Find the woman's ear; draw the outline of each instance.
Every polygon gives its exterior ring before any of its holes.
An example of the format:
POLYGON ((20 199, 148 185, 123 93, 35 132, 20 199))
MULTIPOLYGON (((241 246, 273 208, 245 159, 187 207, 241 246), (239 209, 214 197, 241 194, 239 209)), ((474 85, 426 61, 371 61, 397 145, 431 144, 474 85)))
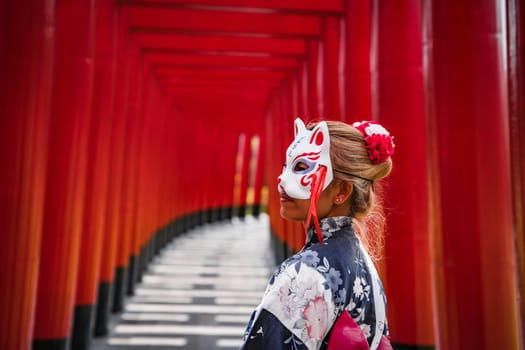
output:
POLYGON ((353 189, 353 185, 351 182, 345 181, 341 181, 339 185, 338 194, 337 192, 336 199, 336 203, 339 204, 343 203, 349 198, 352 193, 353 189))

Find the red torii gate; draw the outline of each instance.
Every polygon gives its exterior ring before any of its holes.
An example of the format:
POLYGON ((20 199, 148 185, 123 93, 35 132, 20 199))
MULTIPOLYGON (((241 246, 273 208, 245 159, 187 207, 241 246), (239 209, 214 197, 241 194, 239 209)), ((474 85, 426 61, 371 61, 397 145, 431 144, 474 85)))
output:
POLYGON ((76 350, 88 345, 90 320, 96 316, 96 334, 105 334, 109 308, 118 312, 151 255, 168 239, 197 224, 245 213, 249 172, 250 142, 256 134, 261 142, 254 183, 257 195, 264 183, 269 189, 268 211, 278 257, 302 247, 303 227, 280 220, 274 180, 280 171, 284 150, 291 138, 292 120, 297 116, 346 120, 380 118, 396 137, 395 169, 388 189, 389 227, 382 270, 389 300, 389 319, 393 342, 400 349, 425 348, 462 349, 517 348, 521 326, 517 285, 523 286, 524 117, 523 6, 516 0, 509 0, 503 15, 496 0, 420 2, 412 0, 393 2, 374 0, 139 0, 119 1, 83 0, 65 1, 9 0, 0 5, 1 51, 0 76, 3 80, 0 103, 0 161, 7 170, 0 175, 1 201, 0 222, 5 230, 0 244, 0 345, 5 349, 64 348, 71 338, 76 350), (466 142, 475 145, 468 158, 461 151, 466 142))

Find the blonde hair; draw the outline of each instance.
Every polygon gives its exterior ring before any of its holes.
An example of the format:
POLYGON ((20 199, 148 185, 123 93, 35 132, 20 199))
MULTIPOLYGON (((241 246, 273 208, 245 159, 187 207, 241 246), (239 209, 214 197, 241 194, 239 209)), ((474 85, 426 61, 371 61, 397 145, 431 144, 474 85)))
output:
POLYGON ((372 258, 378 259, 382 252, 385 224, 385 218, 381 194, 382 186, 378 184, 378 181, 388 176, 392 169, 392 161, 390 157, 385 162, 378 164, 372 164, 365 146, 364 136, 358 129, 343 122, 333 121, 326 121, 331 139, 330 150, 334 179, 353 183, 353 189, 350 198, 350 211, 348 215, 353 218, 360 240, 372 258))

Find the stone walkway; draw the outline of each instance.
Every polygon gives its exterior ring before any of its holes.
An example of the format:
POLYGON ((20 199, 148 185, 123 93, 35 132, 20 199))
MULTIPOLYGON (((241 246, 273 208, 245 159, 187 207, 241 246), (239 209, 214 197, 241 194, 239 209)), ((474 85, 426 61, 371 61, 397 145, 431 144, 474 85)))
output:
POLYGON ((148 349, 162 349, 223 350, 238 349, 242 342, 242 336, 249 316, 260 300, 274 266, 271 253, 268 220, 266 214, 257 219, 248 216, 244 221, 223 222, 199 227, 175 239, 155 259, 144 276, 141 284, 137 285, 135 295, 127 300, 125 311, 119 316, 107 337, 95 340, 90 348, 95 350, 148 349))

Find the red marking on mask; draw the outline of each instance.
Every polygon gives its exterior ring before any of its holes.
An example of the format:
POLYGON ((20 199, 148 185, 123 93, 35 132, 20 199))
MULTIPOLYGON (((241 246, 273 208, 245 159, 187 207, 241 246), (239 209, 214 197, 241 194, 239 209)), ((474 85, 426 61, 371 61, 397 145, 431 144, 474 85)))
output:
POLYGON ((320 129, 317 129, 312 135, 309 142, 310 144, 314 144, 318 146, 322 145, 324 140, 324 136, 320 129))
POLYGON ((312 183, 312 177, 315 177, 315 175, 309 174, 311 175, 306 175, 301 178, 300 183, 305 187, 306 187, 312 183))
POLYGON ((295 162, 298 158, 305 157, 310 160, 316 160, 320 158, 320 152, 310 152, 306 153, 303 153, 296 156, 291 162, 291 163, 295 162))

